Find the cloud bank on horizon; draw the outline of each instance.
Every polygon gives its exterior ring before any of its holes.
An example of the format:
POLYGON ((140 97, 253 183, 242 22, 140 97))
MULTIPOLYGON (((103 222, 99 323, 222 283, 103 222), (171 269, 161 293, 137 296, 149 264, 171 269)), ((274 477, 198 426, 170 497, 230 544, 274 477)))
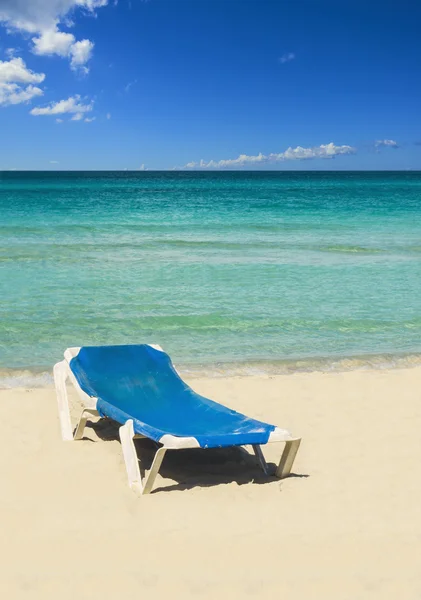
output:
POLYGON ((239 168, 247 166, 266 165, 287 161, 296 160, 309 160, 318 158, 325 159, 332 159, 339 155, 344 155, 355 154, 357 150, 353 147, 348 145, 336 145, 332 142, 314 147, 306 148, 299 146, 294 148, 290 147, 282 153, 272 153, 265 155, 261 153, 257 155, 250 155, 240 154, 236 159, 211 160, 207 162, 203 160, 196 162, 189 162, 182 168, 187 169, 216 169, 239 168))

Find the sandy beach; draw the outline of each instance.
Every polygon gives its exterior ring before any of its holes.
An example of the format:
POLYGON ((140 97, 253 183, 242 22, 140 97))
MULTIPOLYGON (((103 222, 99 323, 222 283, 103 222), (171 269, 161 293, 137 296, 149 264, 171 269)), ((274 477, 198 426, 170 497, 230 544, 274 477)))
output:
MULTIPOLYGON (((196 390, 258 418, 267 420, 304 437, 291 477, 283 481, 265 477, 256 466, 254 458, 241 449, 173 452, 167 454, 153 494, 139 498, 129 490, 116 427, 109 421, 87 428, 85 441, 63 443, 60 438, 54 389, 16 389, 0 391, 0 412, 3 425, 0 457, 2 478, 0 504, 2 517, 0 594, 2 598, 114 599, 122 594, 183 598, 274 598, 280 596, 311 599, 419 598, 421 593, 421 483, 421 368, 408 369, 301 374, 267 377, 196 379, 191 382, 196 390)), ((148 466, 153 450, 147 440, 138 442, 139 454, 148 466)), ((265 450, 268 461, 278 461, 283 445, 273 444, 265 450)), ((76 418, 78 407, 75 400, 72 409, 76 418)))

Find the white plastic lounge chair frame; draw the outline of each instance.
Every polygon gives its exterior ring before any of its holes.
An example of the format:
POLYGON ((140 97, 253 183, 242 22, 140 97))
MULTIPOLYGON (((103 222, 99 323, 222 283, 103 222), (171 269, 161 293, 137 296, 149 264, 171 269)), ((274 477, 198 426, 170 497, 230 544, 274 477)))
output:
MULTIPOLYGON (((97 398, 89 396, 81 388, 70 367, 70 362, 72 358, 78 355, 80 348, 76 347, 67 349, 64 354, 64 360, 54 365, 54 379, 56 388, 61 434, 64 441, 82 440, 86 424, 90 416, 101 417, 96 409, 97 398), (84 406, 74 433, 71 421, 66 384, 68 378, 71 381, 77 392, 84 406)), ((119 432, 130 488, 136 493, 141 495, 150 493, 167 450, 174 450, 192 448, 200 448, 199 442, 193 437, 178 437, 168 434, 164 435, 158 442, 163 445, 157 450, 148 474, 142 478, 140 472, 139 461, 134 443, 134 439, 146 437, 134 433, 133 420, 129 419, 119 428, 119 432)), ((290 473, 302 438, 295 438, 286 430, 276 428, 270 434, 268 443, 277 442, 285 442, 285 447, 275 474, 280 479, 287 477, 290 473)), ((252 446, 258 462, 265 474, 268 474, 268 466, 262 453, 261 446, 256 444, 252 446)), ((150 344, 154 349, 163 351, 161 347, 154 344, 150 344)))

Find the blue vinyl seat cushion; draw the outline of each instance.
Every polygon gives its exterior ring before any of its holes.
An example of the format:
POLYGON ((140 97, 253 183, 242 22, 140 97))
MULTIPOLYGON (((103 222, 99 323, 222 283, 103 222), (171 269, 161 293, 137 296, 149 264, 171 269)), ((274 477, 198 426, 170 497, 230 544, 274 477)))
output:
POLYGON ((179 437, 195 437, 202 448, 267 443, 270 433, 276 428, 272 425, 252 419, 196 393, 186 384, 176 372, 168 355, 146 344, 138 345, 82 347, 78 355, 71 360, 70 367, 83 391, 92 397, 98 398, 97 407, 100 414, 123 424, 129 419, 133 419, 135 432, 158 442, 166 433, 179 437))

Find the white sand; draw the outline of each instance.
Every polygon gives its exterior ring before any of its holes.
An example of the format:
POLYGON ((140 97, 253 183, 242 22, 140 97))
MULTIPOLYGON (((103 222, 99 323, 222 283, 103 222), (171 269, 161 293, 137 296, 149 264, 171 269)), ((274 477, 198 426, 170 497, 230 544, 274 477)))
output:
MULTIPOLYGON (((90 441, 63 443, 60 439, 53 389, 0 391, 1 440, 0 463, 1 555, 0 598, 10 600, 24 598, 118 600, 124 592, 139 600, 147 594, 154 598, 281 598, 355 600, 370 598, 413 600, 421 598, 421 367, 407 370, 303 374, 265 378, 200 379, 192 382, 196 390, 252 415, 290 429, 304 439, 293 470, 298 476, 282 481, 265 478, 241 450, 168 452, 154 493, 139 499, 128 489, 120 445, 110 425, 86 429, 90 441)), ((272 444, 265 453, 273 463, 281 455, 282 445, 272 444)), ((140 442, 141 454, 148 461, 152 451, 147 442, 140 442)))

